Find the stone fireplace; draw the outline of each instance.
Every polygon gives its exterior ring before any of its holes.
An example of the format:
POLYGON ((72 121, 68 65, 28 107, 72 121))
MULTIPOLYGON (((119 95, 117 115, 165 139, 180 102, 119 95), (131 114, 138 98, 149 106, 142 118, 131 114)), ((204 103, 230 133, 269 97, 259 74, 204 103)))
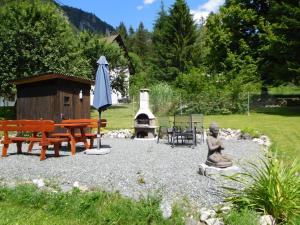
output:
POLYGON ((149 105, 149 90, 147 89, 141 89, 140 92, 140 107, 138 111, 135 116, 134 129, 135 127, 135 137, 137 138, 146 139, 150 139, 155 138, 155 128, 156 130, 155 120, 156 118, 150 110, 149 105))

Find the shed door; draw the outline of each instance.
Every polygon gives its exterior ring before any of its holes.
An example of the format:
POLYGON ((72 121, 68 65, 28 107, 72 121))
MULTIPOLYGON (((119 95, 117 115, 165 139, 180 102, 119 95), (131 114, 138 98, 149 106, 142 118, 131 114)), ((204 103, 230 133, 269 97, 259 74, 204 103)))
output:
POLYGON ((63 93, 63 97, 62 101, 63 99, 62 116, 61 114, 62 119, 73 119, 73 115, 72 104, 73 100, 72 98, 72 94, 67 93, 63 93))

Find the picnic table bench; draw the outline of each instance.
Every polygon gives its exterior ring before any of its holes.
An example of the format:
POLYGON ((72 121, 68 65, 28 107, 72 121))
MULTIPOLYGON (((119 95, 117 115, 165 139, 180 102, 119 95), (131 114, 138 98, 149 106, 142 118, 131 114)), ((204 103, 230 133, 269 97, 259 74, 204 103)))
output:
MULTIPOLYGON (((1 143, 3 144, 2 153, 2 157, 6 157, 8 148, 11 143, 16 143, 17 147, 17 153, 22 153, 22 143, 27 142, 33 143, 36 142, 41 146, 40 160, 46 160, 46 151, 49 145, 54 145, 55 156, 58 157, 59 155, 59 150, 63 141, 68 141, 68 138, 56 137, 48 137, 49 132, 54 132, 55 128, 54 121, 50 120, 0 120, 0 131, 3 131, 4 137, 1 143), (33 136, 27 137, 23 137, 13 136, 11 132, 28 132, 33 136), (40 136, 37 135, 40 134, 40 136)), ((30 152, 31 150, 29 147, 28 151, 30 152)))
MULTIPOLYGON (((96 137, 97 139, 97 133, 89 132, 87 132, 83 129, 87 128, 91 129, 99 127, 98 126, 98 119, 70 119, 68 120, 62 120, 61 124, 56 124, 56 126, 59 126, 63 128, 67 128, 67 132, 63 133, 55 133, 51 134, 52 137, 67 138, 69 138, 69 141, 71 145, 71 151, 74 156, 75 153, 75 144, 78 142, 84 142, 85 146, 86 149, 91 148, 93 148, 94 140, 96 137), (88 146, 85 139, 89 139, 90 143, 88 146), (79 132, 75 132, 75 129, 80 129, 80 134, 79 132)), ((107 119, 101 119, 100 127, 106 127, 107 123, 107 119)))

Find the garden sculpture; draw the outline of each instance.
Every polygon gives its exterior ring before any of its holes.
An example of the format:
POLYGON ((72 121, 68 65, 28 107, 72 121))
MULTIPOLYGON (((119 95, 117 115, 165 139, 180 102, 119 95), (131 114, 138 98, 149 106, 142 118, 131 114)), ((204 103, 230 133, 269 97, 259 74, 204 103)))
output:
POLYGON ((232 162, 230 158, 226 155, 222 155, 221 151, 224 150, 224 147, 219 137, 218 138, 219 129, 217 124, 213 122, 210 126, 209 129, 210 133, 207 138, 208 152, 207 160, 206 161, 206 165, 215 167, 220 168, 224 168, 232 166, 232 162))

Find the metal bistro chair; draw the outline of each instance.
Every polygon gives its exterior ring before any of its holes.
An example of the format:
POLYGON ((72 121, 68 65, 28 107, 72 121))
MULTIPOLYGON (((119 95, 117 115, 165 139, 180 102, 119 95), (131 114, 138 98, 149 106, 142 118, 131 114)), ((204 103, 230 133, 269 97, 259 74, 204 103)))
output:
POLYGON ((186 141, 188 141, 192 140, 192 144, 194 147, 195 143, 195 135, 194 128, 191 123, 190 115, 174 115, 174 123, 172 135, 172 147, 176 146, 175 145, 175 141, 176 139, 178 145, 179 143, 179 139, 181 139, 181 144, 185 144, 186 141))
POLYGON ((174 122, 170 121, 170 120, 168 116, 158 117, 159 128, 158 131, 157 143, 159 143, 159 140, 164 136, 162 135, 166 134, 168 139, 168 143, 171 143, 172 141, 173 126, 171 124, 174 122))
POLYGON ((203 114, 191 114, 190 117, 192 126, 194 127, 194 135, 195 145, 197 145, 197 140, 196 135, 199 134, 200 134, 200 143, 204 143, 204 118, 203 114))

